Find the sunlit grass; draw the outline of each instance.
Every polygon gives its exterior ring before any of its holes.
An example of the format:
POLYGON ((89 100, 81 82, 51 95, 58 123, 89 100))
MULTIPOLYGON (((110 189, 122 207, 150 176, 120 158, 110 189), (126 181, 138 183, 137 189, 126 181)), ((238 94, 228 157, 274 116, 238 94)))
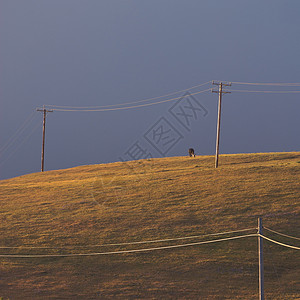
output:
MULTIPOLYGON (((291 235, 299 236, 300 152, 286 153, 221 155, 219 169, 214 169, 214 158, 210 156, 192 158, 178 157, 86 166, 63 170, 32 174, 0 182, 0 201, 0 246, 22 246, 26 245, 60 247, 68 246, 68 249, 1 249, 1 253, 72 253, 131 249, 135 247, 92 247, 88 245, 166 238, 233 230, 257 226, 257 217, 262 216, 266 226, 291 235)), ((60 298, 80 297, 84 299, 100 297, 168 298, 239 299, 257 298, 257 246, 255 238, 181 249, 126 255, 46 259, 0 259, 2 277, 0 286, 1 296, 15 299, 23 295, 27 298, 55 297, 60 298)), ((297 252, 265 242, 266 294, 271 299, 295 299, 300 295, 298 278, 300 264, 297 252)), ((283 242, 296 243, 280 237, 283 242)), ((174 243, 161 243, 157 245, 169 245, 174 243)))

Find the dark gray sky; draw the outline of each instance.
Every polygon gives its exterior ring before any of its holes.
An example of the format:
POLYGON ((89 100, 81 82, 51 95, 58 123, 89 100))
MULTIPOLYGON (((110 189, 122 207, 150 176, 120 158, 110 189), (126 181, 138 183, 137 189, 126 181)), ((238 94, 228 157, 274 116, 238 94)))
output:
MULTIPOLYGON (((75 106, 96 106, 118 104, 158 96, 213 80, 240 82, 300 82, 300 32, 300 1, 211 0, 203 1, 153 0, 149 1, 79 0, 18 0, 0 0, 0 94, 1 100, 0 133, 0 179, 7 178, 40 170, 42 114, 35 112, 23 129, 22 125, 35 109, 44 104, 75 106)), ((195 102, 201 110, 195 119, 191 118, 188 128, 171 114, 179 107, 173 107, 174 102, 128 110, 100 112, 55 112, 48 114, 47 127, 45 168, 49 170, 129 159, 136 142, 146 153, 155 157, 185 155, 189 147, 194 147, 197 154, 214 154, 217 107, 217 95, 208 92, 190 97, 190 103, 195 102), (151 130, 156 127, 173 131, 168 143, 157 145, 151 142, 151 130)), ((221 153, 300 151, 299 128, 300 94, 263 94, 235 92, 224 96, 220 149, 221 153)), ((275 90, 300 90, 294 87, 245 86, 234 84, 230 89, 275 90)), ((211 84, 189 92, 211 88, 211 84)), ((183 96, 183 92, 174 96, 183 96)))

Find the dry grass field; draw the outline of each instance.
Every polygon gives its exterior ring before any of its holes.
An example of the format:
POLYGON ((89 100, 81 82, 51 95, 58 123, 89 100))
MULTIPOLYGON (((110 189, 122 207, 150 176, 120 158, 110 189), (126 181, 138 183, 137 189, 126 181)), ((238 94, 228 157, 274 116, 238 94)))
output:
MULTIPOLYGON (((98 246, 106 244, 190 236, 249 228, 256 232, 257 218, 261 216, 265 226, 289 235, 300 236, 300 152, 284 153, 220 155, 220 168, 214 169, 214 156, 177 157, 85 166, 70 169, 31 174, 0 182, 0 254, 66 254, 102 252, 165 246, 203 241, 217 237, 206 237, 157 243, 115 246, 98 246)), ((90 256, 36 258, 14 258, 0 257, 0 295, 5 299, 229 299, 258 299, 258 268, 257 237, 241 239, 210 244, 137 253, 90 256)), ((300 299, 300 251, 286 248, 264 240, 265 286, 266 299, 300 299)), ((300 247, 300 241, 287 238, 266 231, 265 235, 285 243, 300 247)), ((221 237, 233 236, 229 234, 221 237)))

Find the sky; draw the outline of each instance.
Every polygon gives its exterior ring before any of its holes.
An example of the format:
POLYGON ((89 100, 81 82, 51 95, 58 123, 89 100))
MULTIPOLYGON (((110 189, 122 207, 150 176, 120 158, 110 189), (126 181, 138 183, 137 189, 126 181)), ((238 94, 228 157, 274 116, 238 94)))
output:
POLYGON ((299 128, 300 93, 266 93, 238 92, 233 90, 299 91, 300 87, 265 86, 243 85, 236 82, 259 83, 300 83, 300 20, 299 16, 300 2, 296 0, 282 1, 200 0, 153 0, 149 1, 127 0, 50 0, 0 0, 0 180, 39 171, 41 160, 42 128, 42 113, 35 110, 45 105, 80 107, 117 105, 110 108, 125 107, 124 103, 133 102, 181 91, 176 94, 139 103, 150 103, 173 98, 177 99, 158 104, 127 109, 102 111, 54 111, 47 114, 46 133, 45 170, 63 169, 81 165, 95 164, 142 158, 187 155, 190 147, 194 147, 196 155, 214 155, 215 147, 218 94, 200 91, 218 87, 211 84, 212 80, 233 83, 224 90, 232 90, 231 94, 223 94, 221 124, 220 153, 241 153, 295 151, 300 151, 299 128), (193 89, 189 88, 203 83, 208 83, 193 89))

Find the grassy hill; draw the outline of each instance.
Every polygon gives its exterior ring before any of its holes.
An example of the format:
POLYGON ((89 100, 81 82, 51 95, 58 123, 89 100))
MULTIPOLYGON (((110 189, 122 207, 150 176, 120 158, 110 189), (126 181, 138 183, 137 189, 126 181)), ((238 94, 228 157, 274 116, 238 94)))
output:
MULTIPOLYGON (((0 248, 0 254, 56 254, 100 252, 181 244, 210 239, 214 237, 165 242, 154 244, 111 246, 100 247, 95 245, 188 236, 257 227, 257 218, 262 215, 265 226, 287 234, 299 237, 300 221, 300 152, 285 153, 225 155, 220 156, 220 167, 215 169, 213 156, 177 157, 77 167, 71 169, 32 174, 0 181, 0 246, 20 246, 20 248, 0 248), (50 248, 26 248, 25 245, 50 248)), ((251 237, 232 241, 174 249, 141 253, 75 257, 43 258, 0 258, 0 296, 11 299, 94 299, 98 298, 207 299, 257 299, 258 290, 257 237, 251 237)), ((265 283, 266 299, 300 299, 299 273, 300 269, 299 251, 290 249, 264 241, 265 283)), ((299 241, 279 236, 266 231, 267 236, 289 244, 300 246, 299 241)))

